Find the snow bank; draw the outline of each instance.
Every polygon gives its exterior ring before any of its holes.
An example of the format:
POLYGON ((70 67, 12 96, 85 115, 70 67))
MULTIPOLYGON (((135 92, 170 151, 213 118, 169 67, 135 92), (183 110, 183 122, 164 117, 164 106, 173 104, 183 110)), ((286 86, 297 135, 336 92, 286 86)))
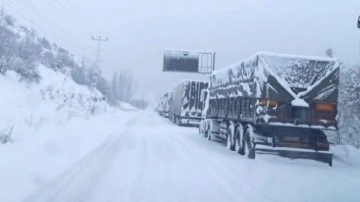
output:
POLYGON ((66 171, 72 172, 76 169, 71 165, 82 165, 81 159, 95 152, 97 148, 111 136, 119 133, 125 128, 123 125, 137 114, 133 112, 125 112, 119 110, 118 113, 103 113, 92 116, 88 119, 74 118, 66 124, 60 125, 44 125, 36 131, 36 135, 11 144, 0 144, 0 190, 2 190, 1 201, 22 201, 31 195, 40 188, 46 185, 52 180, 66 171))
MULTIPOLYGON (((0 131, 12 131, 11 137, 12 143, 0 144, 0 172, 2 196, 1 201, 21 201, 44 184, 54 178, 96 148, 110 136, 122 129, 122 125, 137 113, 131 112, 126 112, 110 107, 106 102, 101 93, 97 91, 95 115, 90 115, 89 99, 91 94, 89 89, 74 82, 69 75, 54 71, 43 66, 39 66, 38 70, 42 79, 38 84, 22 82, 19 75, 13 71, 8 71, 5 76, 0 74, 0 92, 3 97, 0 101, 0 131)), ((134 109, 129 104, 121 103, 124 109, 134 109)))
POLYGON ((358 149, 351 145, 337 145, 332 147, 331 146, 331 151, 332 151, 334 155, 333 159, 336 161, 338 161, 345 165, 353 165, 359 167, 360 165, 360 149, 358 149))
MULTIPOLYGON (((42 78, 38 84, 29 84, 25 82, 19 82, 20 78, 18 74, 13 71, 8 71, 5 76, 0 75, 0 91, 3 97, 0 101, 0 106, 1 110, 0 117, 0 130, 8 128, 14 128, 12 136, 13 140, 22 139, 22 136, 28 136, 35 133, 43 126, 48 124, 61 125, 65 123, 73 117, 81 117, 85 118, 89 117, 89 113, 90 109, 89 104, 90 92, 87 87, 76 84, 70 77, 63 73, 57 72, 43 66, 37 67, 42 78)), ((104 100, 102 95, 98 92, 96 108, 99 113, 109 110, 109 106, 104 100)))
POLYGON ((118 107, 123 110, 126 111, 135 111, 139 109, 130 104, 125 102, 118 102, 118 107))

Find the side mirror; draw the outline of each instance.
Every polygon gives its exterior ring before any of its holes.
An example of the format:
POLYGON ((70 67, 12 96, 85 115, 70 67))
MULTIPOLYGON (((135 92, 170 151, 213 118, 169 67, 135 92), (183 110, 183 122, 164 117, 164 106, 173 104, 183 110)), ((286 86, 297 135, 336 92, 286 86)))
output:
POLYGON ((360 30, 360 16, 359 16, 357 24, 357 26, 360 30))

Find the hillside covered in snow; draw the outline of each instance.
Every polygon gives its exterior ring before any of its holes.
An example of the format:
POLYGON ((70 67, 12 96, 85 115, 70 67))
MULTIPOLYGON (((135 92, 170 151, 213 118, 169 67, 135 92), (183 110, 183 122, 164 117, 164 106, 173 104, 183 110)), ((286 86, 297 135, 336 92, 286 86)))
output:
POLYGON ((111 110, 116 110, 112 106, 126 110, 135 110, 132 106, 120 101, 131 101, 128 95, 125 100, 124 95, 118 92, 123 91, 129 74, 122 74, 117 78, 114 79, 112 84, 101 75, 97 74, 96 84, 94 91, 90 91, 94 78, 95 66, 87 59, 80 59, 64 48, 50 41, 46 37, 37 35, 36 30, 17 24, 15 18, 7 14, 1 8, 0 15, 0 93, 7 99, 1 99, 0 104, 0 141, 4 143, 16 141, 21 136, 27 136, 45 125, 54 124, 63 124, 75 117, 89 118, 90 113, 99 113, 111 110))
MULTIPOLYGON (((21 76, 16 72, 11 70, 0 76, 0 92, 5 99, 0 100, 1 111, 0 118, 0 128, 2 132, 2 137, 1 142, 14 141, 22 136, 28 136, 31 132, 35 133, 40 128, 45 125, 52 125, 50 124, 60 125, 65 123, 71 119, 76 117, 85 118, 89 117, 90 113, 90 99, 91 91, 85 86, 78 85, 70 77, 65 74, 52 70, 41 65, 37 69, 42 79, 37 83, 29 83, 21 80, 21 76), (6 141, 7 135, 9 139, 6 141)), ((102 94, 97 92, 96 113, 100 113, 109 110, 109 106, 102 94)))
POLYGON ((4 191, 0 201, 21 201, 53 178, 66 170, 69 166, 85 156, 100 144, 121 125, 137 113, 132 106, 123 104, 121 109, 110 106, 99 91, 98 93, 95 114, 91 113, 89 102, 91 92, 87 87, 75 83, 70 76, 50 69, 40 65, 37 69, 42 79, 35 83, 21 81, 21 75, 11 70, 0 76, 0 92, 4 99, 0 99, 0 126, 1 130, 0 141, 4 144, 0 144, 0 177, 2 181, 0 189, 4 191))

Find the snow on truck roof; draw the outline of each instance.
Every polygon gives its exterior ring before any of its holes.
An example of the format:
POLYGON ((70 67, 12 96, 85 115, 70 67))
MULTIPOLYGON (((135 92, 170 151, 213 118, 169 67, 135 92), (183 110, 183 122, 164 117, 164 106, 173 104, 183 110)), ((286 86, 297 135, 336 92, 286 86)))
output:
POLYGON ((262 52, 258 52, 248 58, 245 59, 230 65, 225 68, 213 71, 212 74, 215 74, 224 70, 230 68, 240 65, 242 63, 247 63, 251 61, 252 61, 258 57, 261 58, 277 58, 286 60, 311 61, 316 61, 331 62, 335 63, 335 64, 339 62, 338 59, 334 58, 324 57, 311 56, 299 55, 295 55, 278 53, 266 52, 260 51, 262 52))
POLYGON ((235 72, 243 66, 252 66, 255 68, 261 65, 268 72, 272 74, 277 77, 281 78, 293 87, 305 88, 311 85, 315 80, 325 76, 329 71, 331 72, 340 67, 338 60, 334 58, 309 56, 297 55, 281 54, 268 52, 259 52, 246 59, 231 65, 226 68, 221 69, 214 71, 210 76, 214 78, 216 77, 224 82, 228 81, 228 72, 230 69, 235 72))
POLYGON ((324 57, 311 56, 299 55, 283 54, 281 53, 263 52, 258 52, 254 55, 256 55, 264 57, 276 57, 283 58, 303 60, 312 60, 321 61, 334 62, 338 62, 338 59, 334 58, 324 57))

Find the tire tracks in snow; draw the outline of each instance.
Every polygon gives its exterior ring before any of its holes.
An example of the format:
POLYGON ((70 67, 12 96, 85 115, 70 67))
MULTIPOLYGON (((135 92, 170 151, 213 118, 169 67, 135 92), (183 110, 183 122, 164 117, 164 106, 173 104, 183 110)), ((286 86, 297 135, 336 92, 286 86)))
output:
POLYGON ((166 153, 170 153, 172 154, 171 158, 177 159, 178 154, 171 150, 170 140, 165 131, 156 131, 157 126, 164 127, 164 126, 158 117, 152 118, 145 116, 140 120, 138 120, 138 128, 143 128, 134 133, 140 145, 140 150, 134 154, 133 158, 138 159, 138 166, 141 167, 140 172, 135 177, 135 181, 132 185, 129 192, 124 195, 128 195, 129 201, 178 201, 181 195, 178 190, 174 189, 172 176, 173 172, 173 169, 164 169, 165 167, 172 168, 168 163, 172 161, 166 153), (159 194, 162 190, 164 194, 159 194), (161 190, 161 187, 166 189, 161 190), (165 182, 166 187, 163 186, 165 182))
POLYGON ((108 138, 98 147, 93 150, 87 155, 77 162, 73 164, 70 168, 52 181, 33 195, 23 201, 55 201, 87 201, 103 176, 112 164, 121 148, 121 144, 120 143, 123 136, 127 134, 138 118, 138 115, 124 124, 125 128, 117 130, 108 136, 108 138))
MULTIPOLYGON (((223 163, 210 154, 216 154, 217 150, 218 149, 210 148, 212 146, 206 146, 199 142, 194 143, 194 139, 189 139, 188 136, 189 133, 186 127, 180 127, 173 125, 169 122, 167 120, 161 119, 162 122, 172 128, 172 131, 179 131, 179 134, 170 134, 165 138, 170 138, 172 148, 170 149, 177 151, 171 153, 179 153, 181 158, 188 166, 194 168, 190 171, 194 176, 199 175, 206 178, 206 183, 211 183, 206 186, 211 186, 211 191, 216 192, 222 192, 224 198, 222 200, 238 201, 242 198, 246 200, 246 196, 261 196, 256 200, 261 201, 278 201, 258 188, 241 176, 247 173, 242 173, 232 166, 227 167, 223 163), (233 193, 234 187, 239 187, 238 192, 233 193)), ((195 129, 193 134, 197 134, 195 129)), ((210 145, 207 141, 206 145, 210 145)))
MULTIPOLYGON (((203 167, 207 170, 205 171, 214 178, 213 181, 219 184, 219 181, 216 181, 216 177, 219 175, 225 179, 221 184, 221 186, 225 191, 232 190, 232 186, 239 187, 239 192, 243 192, 243 194, 252 195, 246 190, 240 190, 245 187, 241 183, 243 182, 248 185, 248 188, 257 195, 262 196, 262 201, 276 201, 276 200, 256 187, 251 183, 244 178, 240 176, 247 173, 241 173, 237 171, 231 167, 227 169, 221 166, 219 166, 219 162, 217 162, 217 159, 210 155, 209 152, 217 152, 212 150, 204 150, 203 148, 199 148, 199 145, 195 145, 193 142, 186 139, 186 143, 183 142, 186 137, 182 138, 175 135, 175 137, 181 145, 181 147, 185 150, 190 154, 192 158, 196 159, 197 162, 202 162, 203 165, 210 165, 207 167, 203 167), (197 151, 195 156, 194 151, 190 151, 195 148, 197 151), (239 179, 239 182, 234 182, 234 178, 239 179)), ((231 192, 228 194, 233 195, 234 200, 240 200, 237 197, 241 195, 240 193, 234 193, 231 192)), ((256 200, 260 201, 260 197, 256 200)))

